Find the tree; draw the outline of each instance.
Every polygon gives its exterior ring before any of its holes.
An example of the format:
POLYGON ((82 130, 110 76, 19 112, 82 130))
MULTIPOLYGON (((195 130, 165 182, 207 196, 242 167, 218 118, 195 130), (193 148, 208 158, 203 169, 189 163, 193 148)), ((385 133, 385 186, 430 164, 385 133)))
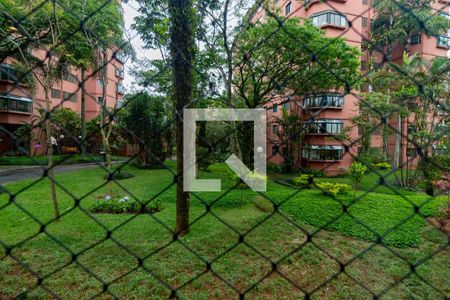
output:
POLYGON ((31 71, 33 77, 44 90, 45 98, 45 113, 44 118, 47 147, 48 165, 52 199, 55 210, 55 219, 59 219, 59 211, 55 184, 53 180, 53 156, 51 144, 51 138, 53 134, 50 118, 52 110, 49 94, 52 87, 62 76, 63 72, 67 72, 70 66, 86 68, 98 52, 94 51, 101 48, 106 49, 117 44, 117 40, 122 38, 121 25, 121 17, 119 5, 115 0, 104 6, 93 0, 80 1, 70 0, 50 1, 45 3, 35 0, 27 1, 23 0, 11 1, 3 1, 1 5, 7 7, 2 15, 3 21, 0 26, 0 31, 2 39, 0 51, 2 58, 11 57, 17 62, 27 66, 27 70, 31 71), (35 50, 43 50, 47 52, 47 56, 43 61, 35 55, 35 50))
POLYGON ((125 107, 119 118, 120 125, 130 133, 129 137, 133 142, 139 146, 139 154, 138 159, 140 165, 147 167, 151 166, 154 167, 162 165, 167 156, 167 147, 171 142, 165 139, 167 136, 166 131, 170 131, 172 117, 171 116, 172 110, 169 102, 166 98, 159 96, 152 96, 145 92, 127 96, 125 107))
POLYGON ((177 117, 176 122, 176 145, 177 167, 177 194, 176 209, 177 213, 176 220, 176 232, 181 235, 187 234, 189 228, 189 194, 184 191, 183 184, 183 113, 183 109, 189 105, 192 99, 192 85, 193 81, 192 70, 192 66, 194 55, 193 25, 192 2, 189 0, 169 0, 170 26, 170 50, 172 61, 173 87, 174 87, 173 95, 177 117))
POLYGON ((389 47, 388 56, 391 50, 397 47, 408 53, 410 52, 410 45, 411 37, 423 33, 428 37, 441 35, 447 31, 450 26, 450 22, 445 16, 435 13, 432 8, 432 1, 424 0, 413 0, 415 1, 405 0, 394 1, 388 0, 378 0, 373 4, 374 16, 371 27, 371 42, 367 45, 371 51, 375 50, 381 52, 383 51, 385 47, 389 47))
POLYGON ((292 111, 283 109, 281 118, 276 116, 275 123, 279 125, 279 129, 277 134, 281 145, 284 150, 282 154, 284 159, 284 167, 286 172, 291 172, 295 169, 297 169, 295 162, 295 152, 297 148, 297 145, 301 145, 303 142, 303 137, 304 137, 302 128, 303 120, 301 116, 297 111, 292 111))
MULTIPOLYGON (((263 23, 257 23, 239 35, 234 60, 235 74, 233 82, 239 107, 256 108, 277 94, 297 99, 311 93, 311 91, 350 90, 352 86, 357 84, 359 76, 359 51, 355 48, 348 45, 343 39, 325 37, 324 31, 316 27, 308 20, 301 21, 295 17, 283 21, 283 29, 280 30, 278 21, 270 17, 263 23)), ((244 150, 244 160, 247 164, 251 164, 253 148, 247 143, 242 145, 244 150)), ((250 135, 244 140, 251 140, 250 135)), ((251 131, 246 131, 248 136, 251 131)))
POLYGON ((382 127, 384 150, 392 166, 397 183, 402 186, 415 186, 418 182, 417 178, 419 174, 423 176, 426 182, 431 186, 433 177, 429 170, 431 164, 435 164, 432 160, 433 147, 440 144, 447 138, 448 133, 440 126, 448 121, 448 117, 442 109, 449 106, 449 93, 448 86, 449 82, 450 60, 446 58, 437 58, 430 62, 414 55, 410 56, 404 55, 402 64, 397 66, 387 65, 372 72, 366 82, 372 86, 373 92, 363 95, 360 105, 360 117, 354 120, 357 125, 363 124, 369 132, 376 127, 382 127), (394 136, 395 144, 393 152, 388 145, 388 140, 394 136), (414 149, 415 154, 410 152, 411 157, 404 157, 408 149, 414 149), (391 121, 396 119, 397 125, 393 126, 391 121))

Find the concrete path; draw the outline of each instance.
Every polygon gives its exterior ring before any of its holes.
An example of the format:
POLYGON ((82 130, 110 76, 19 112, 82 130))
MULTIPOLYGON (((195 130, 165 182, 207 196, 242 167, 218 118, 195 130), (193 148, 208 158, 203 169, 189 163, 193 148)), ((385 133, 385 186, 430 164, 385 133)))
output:
MULTIPOLYGON (((43 175, 43 171, 42 167, 38 166, 0 166, 0 185, 10 182, 33 178, 38 178, 43 175)), ((88 164, 64 165, 57 166, 53 167, 56 174, 63 173, 85 169, 90 169, 95 168, 100 166, 96 163, 90 163, 88 164)))

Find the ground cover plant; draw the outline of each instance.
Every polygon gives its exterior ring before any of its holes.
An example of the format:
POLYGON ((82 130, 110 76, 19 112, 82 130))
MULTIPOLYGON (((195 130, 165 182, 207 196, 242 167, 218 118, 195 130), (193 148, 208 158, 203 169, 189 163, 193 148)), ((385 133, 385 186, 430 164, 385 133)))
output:
MULTIPOLYGON (((200 172, 200 178, 222 178, 222 192, 194 193, 191 198, 191 232, 184 237, 174 241, 171 231, 175 226, 175 187, 173 183, 173 163, 168 162, 168 170, 145 170, 125 167, 124 171, 133 173, 135 177, 112 184, 116 202, 128 196, 128 201, 159 201, 162 211, 145 214, 94 214, 91 210, 95 204, 109 202, 98 198, 107 194, 109 189, 104 177, 105 171, 100 168, 56 175, 62 215, 60 222, 50 222, 45 227, 46 234, 41 232, 42 228, 25 210, 45 224, 53 218, 47 179, 23 181, 6 185, 6 189, 13 194, 23 190, 14 199, 18 206, 9 203, 11 198, 4 192, 0 198, 0 242, 14 247, 10 254, 26 263, 22 266, 5 254, 5 248, 0 246, 0 289, 4 298, 14 297, 30 289, 26 296, 40 298, 49 296, 42 287, 35 287, 36 280, 26 269, 31 268, 45 279, 41 283, 63 298, 90 298, 103 291, 103 283, 108 283, 108 290, 121 297, 158 299, 169 297, 172 291, 160 283, 160 279, 177 289, 181 298, 198 299, 221 299, 236 298, 238 293, 220 279, 217 274, 241 292, 248 290, 249 298, 264 298, 268 293, 274 297, 284 295, 296 300, 303 293, 279 274, 272 272, 271 260, 276 261, 278 271, 309 292, 316 291, 312 296, 322 299, 335 299, 344 295, 348 298, 364 298, 371 294, 366 289, 355 284, 354 277, 375 293, 405 277, 386 294, 387 299, 404 299, 413 295, 419 299, 436 299, 443 296, 434 289, 420 280, 419 275, 427 278, 432 285, 450 295, 450 256, 447 236, 427 223, 423 217, 414 214, 416 204, 423 216, 433 216, 445 201, 445 197, 431 197, 421 193, 400 189, 390 185, 375 189, 374 173, 366 174, 354 201, 351 195, 326 196, 313 184, 311 189, 288 187, 269 179, 267 193, 255 193, 248 189, 227 190, 238 184, 223 164, 211 165, 208 172, 200 172), (410 264, 419 263, 416 275, 405 276, 410 272, 410 264), (212 272, 207 272, 205 261, 209 261, 212 272), (265 278, 257 288, 252 288, 253 284, 265 278), (81 199, 80 205, 76 208, 74 198, 81 199), (72 253, 78 254, 76 262, 72 261, 72 253), (205 207, 205 202, 212 206, 209 213, 205 207), (340 274, 341 264, 345 265, 345 273, 340 274), (380 235, 382 244, 374 243, 380 235), (90 270, 96 276, 89 275, 86 269, 90 270), (314 243, 306 243, 308 237, 314 243), (344 205, 348 213, 343 214, 344 205), (137 256, 142 260, 141 268, 137 256), (107 239, 109 230, 111 239, 107 239)), ((348 182, 349 178, 313 178, 318 182, 348 182)))

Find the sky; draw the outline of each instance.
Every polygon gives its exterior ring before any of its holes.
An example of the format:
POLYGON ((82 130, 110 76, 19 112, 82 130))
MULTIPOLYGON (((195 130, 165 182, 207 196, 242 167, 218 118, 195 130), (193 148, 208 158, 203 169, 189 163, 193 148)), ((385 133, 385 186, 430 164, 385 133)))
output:
MULTIPOLYGON (((159 56, 158 52, 153 50, 144 49, 144 42, 140 38, 136 31, 132 30, 131 26, 134 22, 134 18, 139 15, 138 9, 140 5, 134 0, 129 0, 128 3, 121 3, 124 11, 124 18, 127 37, 129 38, 134 49, 136 53, 136 59, 149 58, 158 58, 159 56)), ((134 83, 134 78, 130 74, 130 70, 133 66, 133 63, 131 61, 127 61, 125 68, 125 75, 124 84, 128 93, 140 88, 134 83)))

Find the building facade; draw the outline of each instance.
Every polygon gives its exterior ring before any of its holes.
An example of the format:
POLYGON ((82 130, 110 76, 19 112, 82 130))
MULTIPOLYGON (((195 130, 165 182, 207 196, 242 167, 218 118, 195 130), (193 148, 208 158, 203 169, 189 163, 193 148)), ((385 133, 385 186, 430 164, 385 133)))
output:
MULTIPOLYGON (((44 88, 37 82, 33 91, 23 80, 23 76, 15 69, 13 61, 7 59, 0 64, 0 125, 3 129, 0 133, 0 154, 20 154, 20 150, 15 143, 10 133, 14 134, 18 129, 26 123, 30 124, 34 118, 39 117, 39 110, 46 108, 44 88)), ((80 70, 70 67, 52 86, 49 96, 52 108, 68 108, 80 114, 81 110, 82 79, 80 70)), ((113 108, 123 100, 125 90, 122 82, 125 74, 124 65, 126 58, 122 52, 109 51, 107 68, 108 80, 106 87, 106 105, 113 108)), ((88 121, 100 114, 103 91, 103 82, 98 74, 87 71, 85 75, 85 84, 84 82, 86 119, 88 121)), ((29 152, 37 154, 45 153, 45 142, 38 137, 32 141, 31 145, 40 144, 43 146, 29 152)), ((45 51, 37 50, 34 56, 45 58, 45 51)))
MULTIPOLYGON (((303 125, 304 143, 288 151, 296 151, 289 156, 297 167, 322 171, 329 175, 335 175, 347 172, 349 165, 354 161, 358 151, 359 143, 345 143, 337 137, 345 132, 351 141, 358 141, 360 133, 357 127, 353 126, 351 119, 358 114, 358 90, 348 94, 336 92, 326 92, 318 94, 317 91, 311 91, 311 96, 294 100, 281 96, 272 98, 261 106, 267 109, 268 122, 267 133, 268 138, 267 149, 268 162, 279 164, 288 159, 286 146, 281 139, 279 133, 281 129, 276 120, 281 117, 283 110, 287 110, 291 113, 299 114, 304 121, 303 125)), ((313 24, 323 29, 328 37, 340 37, 345 39, 348 44, 361 50, 361 73, 367 72, 369 60, 381 61, 381 55, 371 54, 364 47, 364 41, 370 40, 371 21, 374 14, 371 4, 371 0, 330 0, 326 1, 314 0, 297 1, 279 0, 274 3, 284 17, 299 17, 303 19, 311 19, 313 24)), ((410 53, 415 53, 427 59, 432 59, 436 57, 447 57, 449 46, 449 38, 445 36, 431 37, 421 34, 410 39, 410 53)), ((443 0, 434 0, 432 5, 435 14, 448 12, 448 2, 443 0)), ((392 50, 390 60, 396 63, 401 63, 404 51, 403 47, 397 47, 392 50)), ((383 147, 382 137, 379 132, 373 131, 371 138, 371 146, 375 148, 383 147)), ((252 20, 264 22, 267 14, 261 6, 253 15, 252 20)), ((402 160, 407 160, 409 156, 413 155, 406 145, 406 139, 402 139, 402 160)), ((408 129, 408 123, 406 119, 401 130, 406 133, 408 129)), ((391 127, 398 128, 396 120, 389 120, 391 127)), ((395 140, 390 138, 388 147, 395 147, 395 140)))

